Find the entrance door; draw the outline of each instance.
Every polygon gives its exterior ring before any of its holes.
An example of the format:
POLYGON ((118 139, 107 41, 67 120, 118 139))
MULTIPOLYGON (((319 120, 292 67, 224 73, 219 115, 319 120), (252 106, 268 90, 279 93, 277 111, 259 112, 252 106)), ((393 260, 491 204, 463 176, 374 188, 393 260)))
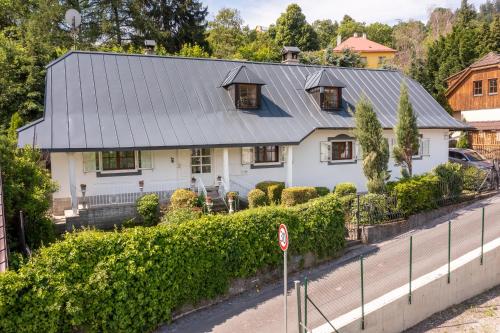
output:
POLYGON ((191 156, 191 171, 192 177, 197 179, 201 178, 205 186, 212 186, 214 183, 214 177, 212 173, 212 150, 209 148, 199 148, 195 149, 192 149, 191 156))

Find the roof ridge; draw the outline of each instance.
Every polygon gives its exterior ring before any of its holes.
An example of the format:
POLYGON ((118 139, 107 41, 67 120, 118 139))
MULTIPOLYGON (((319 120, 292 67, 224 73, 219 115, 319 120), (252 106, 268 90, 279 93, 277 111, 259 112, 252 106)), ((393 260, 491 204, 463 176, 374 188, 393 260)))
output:
POLYGON ((296 66, 316 68, 329 69, 354 70, 381 72, 393 72, 400 73, 402 72, 396 69, 369 68, 347 67, 342 66, 324 65, 308 64, 300 63, 291 65, 278 62, 269 62, 238 59, 228 59, 208 58, 190 57, 174 55, 151 55, 132 53, 106 52, 102 51, 80 50, 69 50, 68 52, 56 59, 48 63, 45 67, 47 68, 52 66, 73 54, 94 54, 137 57, 146 57, 170 59, 182 59, 196 61, 216 61, 223 62, 240 63, 241 65, 248 64, 284 66, 296 66))

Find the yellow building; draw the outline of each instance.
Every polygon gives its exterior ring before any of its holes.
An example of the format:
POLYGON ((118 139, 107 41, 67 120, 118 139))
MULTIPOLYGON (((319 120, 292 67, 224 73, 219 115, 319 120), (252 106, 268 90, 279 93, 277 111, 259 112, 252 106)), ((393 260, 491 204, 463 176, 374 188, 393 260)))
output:
POLYGON ((341 36, 337 36, 337 46, 333 49, 334 53, 342 53, 344 49, 350 49, 359 54, 366 68, 374 68, 372 69, 380 68, 384 63, 393 59, 397 51, 391 48, 367 39, 366 34, 363 34, 360 38, 356 32, 354 36, 349 38, 343 42, 341 42, 341 36))

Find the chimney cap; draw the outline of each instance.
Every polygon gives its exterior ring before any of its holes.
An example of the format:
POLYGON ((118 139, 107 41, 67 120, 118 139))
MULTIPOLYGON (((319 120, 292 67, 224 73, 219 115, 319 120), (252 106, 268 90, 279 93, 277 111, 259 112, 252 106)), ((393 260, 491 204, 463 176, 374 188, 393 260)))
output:
POLYGON ((294 46, 284 46, 282 50, 282 54, 288 53, 289 52, 296 53, 300 53, 301 51, 298 47, 294 46))

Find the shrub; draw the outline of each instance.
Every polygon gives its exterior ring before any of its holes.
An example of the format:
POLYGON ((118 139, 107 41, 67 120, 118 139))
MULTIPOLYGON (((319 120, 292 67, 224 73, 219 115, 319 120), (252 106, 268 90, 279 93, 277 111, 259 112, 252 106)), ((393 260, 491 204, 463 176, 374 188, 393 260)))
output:
POLYGON ((31 260, 16 272, 11 271, 0 275, 0 331, 5 333, 30 332, 69 332, 83 330, 87 332, 145 332, 153 330, 158 324, 171 320, 173 311, 187 304, 195 304, 205 299, 215 297, 226 292, 232 280, 249 277, 262 270, 279 268, 282 260, 282 253, 276 243, 276 233, 280 223, 287 223, 290 241, 289 254, 294 255, 303 255, 310 252, 322 257, 336 255, 345 245, 343 216, 339 202, 334 196, 330 195, 292 208, 274 206, 251 209, 229 215, 205 215, 199 219, 177 224, 160 225, 148 228, 139 227, 118 232, 85 231, 66 234, 63 240, 37 251, 31 260))
POLYGON ((290 187, 284 189, 282 193, 281 202, 284 206, 288 206, 288 207, 307 202, 308 201, 318 196, 314 187, 290 187))
POLYGON ((436 167, 432 172, 439 178, 439 187, 441 191, 441 196, 445 198, 454 198, 458 197, 462 193, 463 187, 463 168, 461 164, 455 163, 447 162, 436 167))
POLYGON ((487 176, 487 173, 483 170, 473 167, 469 167, 464 169, 463 176, 463 187, 465 190, 472 191, 478 191, 483 183, 483 182, 487 176))
POLYGON ((326 187, 315 187, 315 188, 317 195, 321 197, 324 196, 328 195, 330 192, 330 190, 326 187))
POLYGON ((194 220, 200 218, 202 214, 201 210, 197 209, 187 208, 180 208, 176 209, 171 209, 167 211, 162 219, 162 224, 168 224, 166 223, 177 224, 182 223, 188 221, 194 220))
POLYGON ((279 203, 279 201, 281 197, 281 193, 284 188, 285 188, 285 184, 284 182, 274 181, 263 181, 256 184, 255 188, 260 190, 264 192, 266 196, 267 202, 268 203, 275 203, 275 204, 279 203), (270 190, 271 186, 273 188, 270 190))
POLYGON ((154 194, 147 194, 139 198, 136 203, 136 209, 139 215, 142 219, 144 225, 149 226, 156 225, 159 220, 159 199, 158 195, 153 193, 154 194))
POLYGON ((196 206, 198 202, 198 196, 192 191, 185 189, 178 189, 172 194, 171 199, 171 209, 188 208, 192 208, 196 206))
POLYGON ((285 184, 281 183, 279 184, 275 184, 268 186, 267 191, 267 195, 269 203, 275 204, 279 204, 281 199, 282 192, 284 189, 284 185, 285 184))
POLYGON ((252 189, 248 194, 248 200, 249 206, 250 208, 254 208, 264 206, 267 204, 267 197, 265 193, 262 190, 258 189, 252 189))
POLYGON ((397 198, 397 209, 406 216, 421 211, 437 208, 440 198, 440 192, 439 179, 437 176, 430 174, 420 176, 416 176, 404 179, 398 183, 393 187, 392 194, 397 198))
POLYGON ((333 192, 339 196, 344 196, 350 194, 355 194, 357 193, 357 189, 355 185, 353 183, 347 182, 343 182, 345 183, 340 183, 336 185, 333 192))
MULTIPOLYGON (((360 224, 376 224, 384 222, 388 219, 389 213, 387 198, 385 195, 381 194, 372 193, 368 193, 368 194, 360 196, 360 224)), ((352 203, 351 208, 351 217, 354 223, 356 221, 357 205, 352 203)))

